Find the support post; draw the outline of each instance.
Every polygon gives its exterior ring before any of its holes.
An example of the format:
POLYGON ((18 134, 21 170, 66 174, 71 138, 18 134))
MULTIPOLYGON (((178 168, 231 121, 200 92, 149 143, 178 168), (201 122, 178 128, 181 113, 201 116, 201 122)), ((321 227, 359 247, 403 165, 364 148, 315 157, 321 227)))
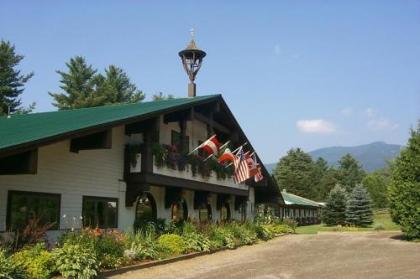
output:
POLYGON ((194 82, 190 82, 188 85, 188 96, 191 97, 196 97, 196 84, 194 82))

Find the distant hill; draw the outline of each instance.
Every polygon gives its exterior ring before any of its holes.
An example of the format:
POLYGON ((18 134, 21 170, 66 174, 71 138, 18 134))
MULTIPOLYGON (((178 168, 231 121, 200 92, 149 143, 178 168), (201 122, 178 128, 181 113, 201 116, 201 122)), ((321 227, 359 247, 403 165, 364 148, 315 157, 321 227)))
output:
MULTIPOLYGON (((392 159, 398 155, 402 147, 402 146, 394 144, 388 144, 384 142, 375 142, 363 145, 348 147, 339 146, 329 147, 318 149, 308 153, 315 159, 315 160, 320 157, 324 158, 329 164, 333 166, 337 166, 339 161, 342 156, 348 153, 360 162, 364 169, 369 172, 382 168, 386 166, 386 161, 392 159)), ((275 167, 276 163, 268 164, 265 165, 268 171, 272 171, 275 167)))

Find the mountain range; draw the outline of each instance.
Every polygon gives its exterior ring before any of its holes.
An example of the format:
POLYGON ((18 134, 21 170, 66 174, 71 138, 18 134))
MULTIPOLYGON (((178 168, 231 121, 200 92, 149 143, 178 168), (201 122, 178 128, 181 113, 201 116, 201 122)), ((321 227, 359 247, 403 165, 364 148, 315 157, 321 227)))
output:
MULTIPOLYGON (((309 152, 314 160, 321 157, 327 161, 330 166, 338 166, 338 162, 342 156, 348 153, 361 163, 362 167, 369 172, 385 167, 387 165, 387 161, 394 158, 399 154, 402 147, 401 145, 393 144, 388 144, 384 142, 373 142, 373 143, 362 145, 345 147, 341 146, 326 147, 309 152)), ((265 164, 268 171, 272 172, 277 163, 265 164)))

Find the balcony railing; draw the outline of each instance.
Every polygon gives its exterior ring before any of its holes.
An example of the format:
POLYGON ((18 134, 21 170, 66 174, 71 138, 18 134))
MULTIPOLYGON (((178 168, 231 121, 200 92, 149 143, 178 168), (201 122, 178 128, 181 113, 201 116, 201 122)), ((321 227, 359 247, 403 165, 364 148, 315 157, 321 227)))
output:
MULTIPOLYGON (((176 151, 174 147, 166 145, 161 145, 155 144, 153 147, 153 173, 173 177, 191 180, 240 189, 248 190, 248 186, 244 184, 235 184, 233 178, 233 166, 228 167, 221 165, 213 159, 206 159, 198 155, 182 155, 176 151)), ((130 174, 141 173, 141 147, 129 146, 130 166, 130 174)))

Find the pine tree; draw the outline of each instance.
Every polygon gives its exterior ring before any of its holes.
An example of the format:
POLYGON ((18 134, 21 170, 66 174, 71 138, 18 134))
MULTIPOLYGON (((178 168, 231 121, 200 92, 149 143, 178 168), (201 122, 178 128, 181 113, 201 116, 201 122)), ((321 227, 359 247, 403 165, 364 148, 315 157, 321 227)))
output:
POLYGON ((420 239, 420 119, 416 128, 411 130, 411 137, 409 138, 407 146, 402 150, 400 154, 395 160, 391 168, 391 182, 389 188, 388 195, 392 219, 400 225, 408 238, 416 238, 420 239))
POLYGON ((98 87, 97 91, 101 94, 105 95, 106 99, 104 100, 104 104, 123 103, 134 103, 142 101, 145 97, 144 93, 137 89, 136 85, 131 82, 127 74, 121 68, 111 65, 105 70, 105 76, 98 75, 97 80, 98 87))
POLYGON ((351 193, 353 188, 358 184, 360 184, 363 179, 365 175, 365 172, 359 162, 355 159, 348 153, 341 158, 339 162, 339 166, 337 172, 339 183, 344 186, 348 193, 351 193))
POLYGON ((166 100, 174 99, 175 98, 174 96, 170 94, 166 95, 162 92, 157 93, 159 94, 154 94, 152 97, 153 101, 157 101, 166 100))
POLYGON ((60 87, 65 93, 48 93, 56 100, 53 104, 61 110, 79 108, 99 106, 118 103, 134 103, 142 101, 145 96, 130 80, 127 74, 121 69, 111 64, 105 71, 105 75, 98 74, 96 69, 86 63, 86 61, 83 57, 77 56, 66 63, 69 72, 57 71, 61 76, 61 81, 62 85, 60 87))
POLYGON ((346 214, 346 210, 347 194, 345 189, 339 185, 336 185, 330 192, 326 203, 326 207, 323 212, 323 221, 328 225, 341 225, 345 224, 346 214))
POLYGON ((26 75, 21 74, 21 70, 15 69, 24 57, 24 56, 16 54, 14 45, 7 41, 1 40, 0 43, 0 114, 7 114, 10 109, 10 113, 25 113, 30 112, 34 107, 34 103, 27 109, 21 107, 21 101, 20 97, 24 90, 25 85, 33 75, 33 72, 26 75))
POLYGON ((96 75, 97 70, 93 69, 92 65, 88 65, 83 57, 77 56, 71 59, 66 65, 69 72, 57 71, 57 73, 62 76, 60 81, 62 84, 60 87, 65 93, 48 93, 54 98, 55 102, 52 104, 62 110, 87 107, 98 106, 103 104, 106 98, 103 94, 97 94, 95 90, 98 82, 96 75))
POLYGON ((357 226, 363 226, 361 227, 367 226, 373 223, 373 215, 371 207, 371 202, 369 194, 365 188, 361 184, 357 184, 353 189, 347 201, 346 210, 346 223, 357 226))

